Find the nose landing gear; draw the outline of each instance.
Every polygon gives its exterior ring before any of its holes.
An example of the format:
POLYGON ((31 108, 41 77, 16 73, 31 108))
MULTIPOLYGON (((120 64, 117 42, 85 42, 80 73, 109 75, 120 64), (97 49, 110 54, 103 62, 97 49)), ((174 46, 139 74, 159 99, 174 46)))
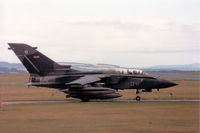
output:
POLYGON ((137 89, 136 94, 137 94, 136 99, 136 101, 140 101, 141 99, 141 97, 139 95, 140 91, 139 93, 139 89, 137 89))

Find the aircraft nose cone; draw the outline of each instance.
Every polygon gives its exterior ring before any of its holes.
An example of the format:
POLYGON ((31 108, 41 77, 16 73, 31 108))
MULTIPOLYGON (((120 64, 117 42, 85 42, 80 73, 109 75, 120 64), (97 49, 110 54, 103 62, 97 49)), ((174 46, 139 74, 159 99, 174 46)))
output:
POLYGON ((165 80, 162 79, 160 82, 161 87, 164 88, 170 87, 178 85, 177 83, 171 81, 165 80))
POLYGON ((179 85, 177 83, 170 81, 168 81, 168 85, 170 86, 174 86, 179 85))

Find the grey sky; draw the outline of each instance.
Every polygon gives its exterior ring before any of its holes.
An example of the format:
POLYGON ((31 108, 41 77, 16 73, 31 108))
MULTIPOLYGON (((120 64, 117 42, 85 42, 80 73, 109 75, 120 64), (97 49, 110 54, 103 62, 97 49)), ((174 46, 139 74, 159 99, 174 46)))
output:
POLYGON ((128 67, 138 67, 155 65, 186 64, 199 62, 200 28, 200 0, 98 0, 75 0, 71 1, 65 0, 22 0, 18 1, 8 0, 0 0, 0 40, 1 52, 0 61, 19 62, 12 52, 7 50, 7 42, 21 42, 29 44, 33 46, 38 46, 40 51, 56 61, 67 61, 89 63, 106 63, 115 64, 128 67))

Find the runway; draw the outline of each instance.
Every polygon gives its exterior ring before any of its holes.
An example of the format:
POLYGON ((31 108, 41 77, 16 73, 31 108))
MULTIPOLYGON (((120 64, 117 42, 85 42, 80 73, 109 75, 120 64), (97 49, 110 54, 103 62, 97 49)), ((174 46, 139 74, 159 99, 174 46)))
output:
MULTIPOLYGON (((20 100, 18 101, 3 101, 2 104, 5 105, 23 104, 40 104, 55 103, 84 103, 79 100, 20 100)), ((200 102, 200 99, 144 99, 139 102, 200 102)), ((92 100, 89 102, 137 102, 136 100, 130 99, 117 99, 113 100, 92 100)))

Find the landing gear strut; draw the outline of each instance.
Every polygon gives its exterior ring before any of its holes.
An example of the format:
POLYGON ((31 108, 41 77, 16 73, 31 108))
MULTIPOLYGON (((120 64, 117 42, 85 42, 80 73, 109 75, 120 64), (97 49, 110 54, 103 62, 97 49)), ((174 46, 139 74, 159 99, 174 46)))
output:
POLYGON ((136 101, 140 101, 141 99, 141 97, 137 94, 139 94, 139 90, 138 88, 136 92, 137 96, 136 97, 136 101))
POLYGON ((89 102, 91 100, 87 97, 82 97, 81 100, 83 102, 89 102))

